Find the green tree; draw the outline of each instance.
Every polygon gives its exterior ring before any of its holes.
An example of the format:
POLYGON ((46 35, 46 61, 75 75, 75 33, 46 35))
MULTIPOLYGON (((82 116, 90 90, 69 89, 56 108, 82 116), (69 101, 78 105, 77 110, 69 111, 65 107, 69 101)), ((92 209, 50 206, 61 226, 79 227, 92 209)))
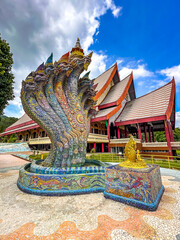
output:
POLYGON ((17 138, 16 134, 12 134, 7 142, 9 143, 13 143, 16 142, 17 138))
POLYGON ((0 37, 0 115, 4 114, 3 113, 4 108, 7 106, 9 100, 13 100, 14 98, 13 90, 13 86, 14 80, 13 82, 14 77, 12 73, 11 74, 11 70, 13 62, 12 54, 10 51, 10 47, 8 43, 5 40, 1 39, 1 34, 0 37))
POLYGON ((173 132, 174 137, 174 141, 177 141, 175 142, 180 141, 180 128, 175 128, 175 130, 173 132))
POLYGON ((156 131, 158 132, 154 132, 155 141, 160 142, 166 142, 166 138, 165 131, 156 131))
POLYGON ((18 120, 18 118, 12 117, 8 117, 3 115, 1 116, 0 117, 0 134, 2 132, 7 128, 18 120))

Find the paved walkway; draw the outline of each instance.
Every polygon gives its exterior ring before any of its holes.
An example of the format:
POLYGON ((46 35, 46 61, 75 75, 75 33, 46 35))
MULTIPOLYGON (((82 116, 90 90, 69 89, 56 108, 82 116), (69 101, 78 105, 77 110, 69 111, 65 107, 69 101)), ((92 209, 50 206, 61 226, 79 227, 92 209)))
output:
POLYGON ((0 172, 0 240, 26 240, 33 239, 42 240, 46 239, 69 240, 132 240, 137 239, 168 240, 180 240, 180 177, 179 172, 166 170, 162 169, 162 178, 165 191, 157 211, 151 212, 141 210, 116 202, 104 198, 102 193, 82 195, 58 197, 44 197, 26 194, 18 189, 16 184, 18 176, 18 170, 12 170, 11 166, 18 167, 26 162, 20 159, 8 156, 6 159, 7 163, 4 163, 4 158, 0 157, 0 167, 6 167, 7 171, 0 172))
POLYGON ((9 154, 0 154, 0 172, 14 169, 18 169, 25 164, 29 162, 27 161, 26 161, 17 157, 13 156, 9 154))

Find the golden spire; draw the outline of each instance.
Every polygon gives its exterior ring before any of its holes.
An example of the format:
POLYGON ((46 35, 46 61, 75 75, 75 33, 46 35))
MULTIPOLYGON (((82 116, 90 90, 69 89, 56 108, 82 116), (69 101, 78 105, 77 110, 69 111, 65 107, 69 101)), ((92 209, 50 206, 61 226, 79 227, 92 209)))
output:
POLYGON ((78 37, 76 43, 75 48, 80 48, 81 49, 80 39, 78 37))
POLYGON ((80 40, 78 37, 74 48, 72 48, 70 56, 70 59, 74 57, 80 57, 80 58, 84 57, 84 53, 82 48, 81 47, 80 40))

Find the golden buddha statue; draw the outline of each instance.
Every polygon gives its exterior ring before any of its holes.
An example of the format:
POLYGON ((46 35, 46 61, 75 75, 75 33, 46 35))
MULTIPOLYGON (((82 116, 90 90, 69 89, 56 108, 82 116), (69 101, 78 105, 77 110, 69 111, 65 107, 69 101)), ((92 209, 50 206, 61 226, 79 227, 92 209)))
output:
POLYGON ((137 145, 136 147, 136 142, 133 138, 131 134, 129 142, 126 144, 125 149, 125 155, 127 158, 127 160, 123 162, 120 163, 119 166, 129 168, 146 168, 147 166, 144 160, 142 158, 141 160, 140 154, 138 149, 136 153, 137 145))

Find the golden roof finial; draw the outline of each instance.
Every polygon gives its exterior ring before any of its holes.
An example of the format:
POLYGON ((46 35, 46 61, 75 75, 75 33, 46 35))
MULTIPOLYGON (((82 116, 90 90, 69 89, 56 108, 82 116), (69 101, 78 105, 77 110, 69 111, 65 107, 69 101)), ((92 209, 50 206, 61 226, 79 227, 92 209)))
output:
POLYGON ((72 48, 70 56, 70 60, 71 59, 75 56, 80 58, 84 57, 84 53, 82 48, 81 47, 80 40, 78 37, 74 48, 72 48))
POLYGON ((75 48, 80 48, 81 49, 80 39, 78 37, 76 43, 75 48))

